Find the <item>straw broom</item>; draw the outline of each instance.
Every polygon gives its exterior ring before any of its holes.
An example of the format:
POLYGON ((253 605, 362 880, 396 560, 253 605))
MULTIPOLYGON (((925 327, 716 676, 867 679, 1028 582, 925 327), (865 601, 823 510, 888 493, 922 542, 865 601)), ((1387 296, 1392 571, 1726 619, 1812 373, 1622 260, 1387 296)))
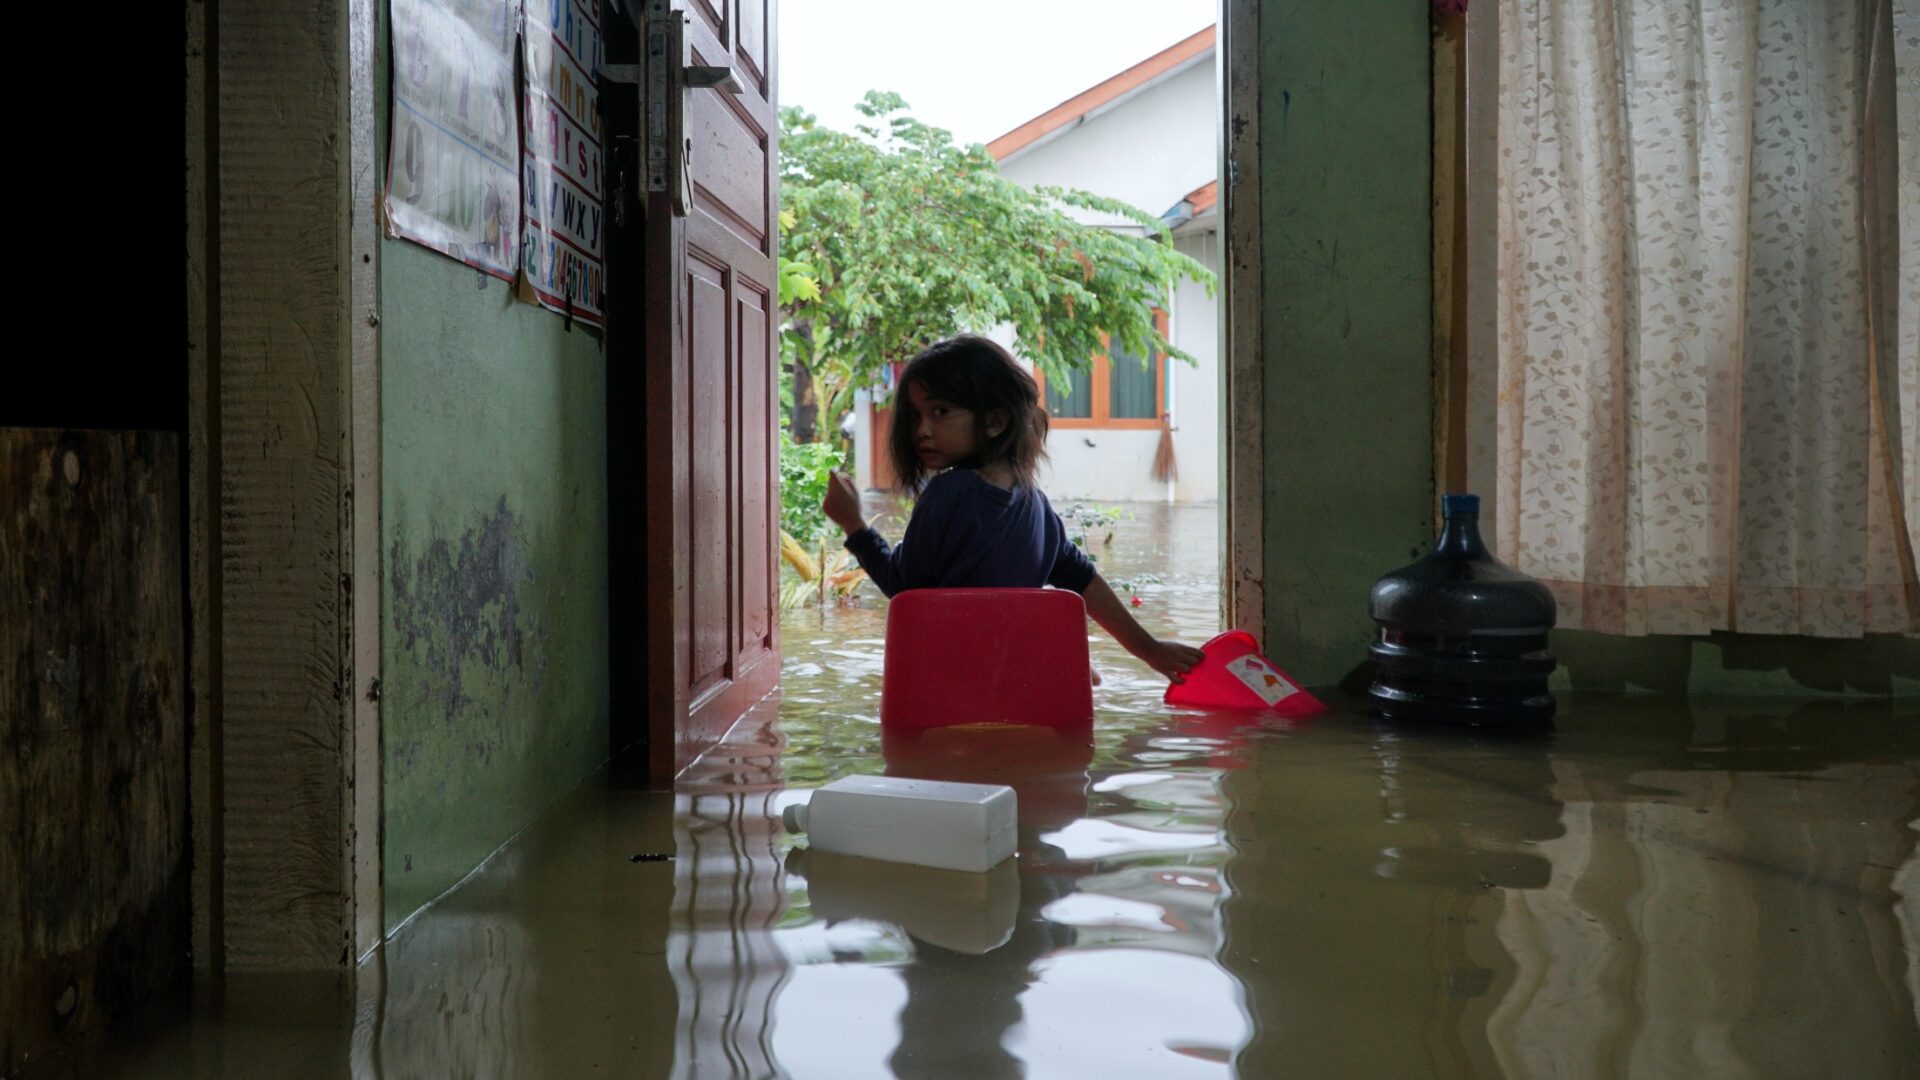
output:
POLYGON ((1160 435, 1150 473, 1152 478, 1165 486, 1165 498, 1168 503, 1174 502, 1174 483, 1177 478, 1177 465, 1172 435, 1173 431, 1172 417, 1175 406, 1176 385, 1170 364, 1163 364, 1163 375, 1164 381, 1162 390, 1164 406, 1160 435))
POLYGON ((1169 415, 1163 417, 1159 440, 1151 467, 1151 475, 1153 479, 1164 484, 1171 484, 1177 480, 1177 465, 1169 415))

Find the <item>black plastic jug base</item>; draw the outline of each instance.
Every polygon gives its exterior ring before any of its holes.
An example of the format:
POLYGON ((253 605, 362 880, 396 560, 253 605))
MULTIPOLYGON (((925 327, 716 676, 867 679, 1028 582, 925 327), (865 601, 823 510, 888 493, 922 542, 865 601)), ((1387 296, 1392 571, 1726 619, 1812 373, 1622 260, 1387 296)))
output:
POLYGON ((1558 705, 1550 693, 1538 693, 1523 697, 1443 696, 1408 691, 1377 682, 1369 690, 1370 711, 1382 719, 1486 728, 1515 729, 1537 729, 1551 726, 1558 705))

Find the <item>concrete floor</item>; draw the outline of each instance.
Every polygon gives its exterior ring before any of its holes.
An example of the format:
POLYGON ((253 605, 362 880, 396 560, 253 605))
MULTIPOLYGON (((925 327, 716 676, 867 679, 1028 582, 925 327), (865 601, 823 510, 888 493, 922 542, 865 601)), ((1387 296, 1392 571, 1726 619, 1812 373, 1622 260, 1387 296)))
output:
MULTIPOLYGON (((449 895, 400 930, 356 983, 235 979, 116 1038, 96 1062, 99 1074, 148 1077, 457 1076, 945 1077, 1920 1076, 1920 703, 1769 702, 1566 696, 1556 731, 1529 739, 1386 727, 1349 710, 1289 727, 1164 709, 1158 680, 1100 636, 1093 745, 1034 730, 956 733, 905 743, 883 739, 876 720, 884 606, 872 599, 854 608, 787 613, 784 685, 670 793, 644 793, 610 772, 593 777, 449 895), (983 876, 811 856, 778 825, 781 807, 831 778, 861 771, 1010 783, 1020 796, 1020 856, 983 876)), ((1216 626, 1213 508, 1135 507, 1100 565, 1138 588, 1148 625, 1198 643, 1216 626)))

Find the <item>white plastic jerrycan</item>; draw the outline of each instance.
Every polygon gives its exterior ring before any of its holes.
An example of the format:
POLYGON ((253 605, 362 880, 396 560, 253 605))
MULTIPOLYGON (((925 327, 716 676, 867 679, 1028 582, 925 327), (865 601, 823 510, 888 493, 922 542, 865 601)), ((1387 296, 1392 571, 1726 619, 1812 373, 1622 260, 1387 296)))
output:
POLYGON ((788 832, 806 832, 811 851, 887 860, 943 869, 977 872, 987 871, 1014 853, 1017 840, 1016 796, 1011 787, 873 776, 851 776, 816 789, 809 804, 788 805, 782 815, 788 832))

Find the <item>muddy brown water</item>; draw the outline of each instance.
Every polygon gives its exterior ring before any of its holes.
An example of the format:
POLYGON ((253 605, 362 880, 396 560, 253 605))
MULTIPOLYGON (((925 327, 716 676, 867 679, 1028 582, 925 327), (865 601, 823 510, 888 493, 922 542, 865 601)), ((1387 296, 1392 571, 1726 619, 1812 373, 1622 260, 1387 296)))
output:
MULTIPOLYGON (((1566 695, 1553 733, 1524 739, 1384 726, 1348 710, 1292 726, 1165 709, 1159 680, 1098 634, 1098 720, 1091 744, 1033 730, 955 733, 902 744, 883 739, 877 720, 885 605, 875 601, 785 615, 783 687, 668 793, 648 793, 607 772, 583 784, 458 889, 402 927, 350 990, 330 980, 236 978, 115 1038, 99 1066, 109 1076, 212 1076, 1377 1077, 1908 1077, 1920 1074, 1920 702, 1755 701, 1566 695), (858 771, 1010 783, 1020 797, 1020 855, 988 875, 968 875, 810 855, 778 825, 781 807, 830 779, 858 771)), ((1150 627, 1198 643, 1218 625, 1213 508, 1133 506, 1101 562, 1108 577, 1135 583, 1150 627)))

